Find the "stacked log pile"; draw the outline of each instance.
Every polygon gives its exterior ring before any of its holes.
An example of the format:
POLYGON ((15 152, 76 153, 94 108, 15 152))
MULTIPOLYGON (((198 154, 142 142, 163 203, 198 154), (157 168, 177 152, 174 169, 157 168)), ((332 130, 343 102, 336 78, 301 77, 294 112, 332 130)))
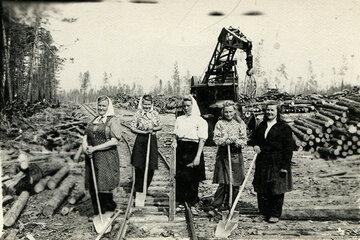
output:
POLYGON ((8 149, 16 147, 18 145, 27 145, 28 150, 33 149, 32 146, 36 147, 36 150, 42 150, 38 148, 40 145, 44 146, 47 150, 64 151, 71 151, 75 149, 80 145, 86 126, 86 119, 82 116, 77 115, 76 111, 77 107, 73 107, 65 106, 66 107, 52 108, 47 108, 29 117, 25 117, 24 115, 12 115, 11 120, 8 118, 0 124, 0 131, 3 131, 8 141, 2 142, 1 145, 8 149))
POLYGON ((316 157, 321 157, 327 159, 333 159, 339 157, 344 157, 356 154, 360 154, 360 100, 359 96, 353 95, 355 96, 339 97, 335 100, 326 102, 322 100, 315 103, 317 112, 311 116, 307 117, 300 117, 294 120, 294 124, 291 126, 294 133, 297 145, 302 147, 306 150, 314 152, 316 157))
MULTIPOLYGON (((176 108, 181 105, 181 97, 174 96, 156 95, 154 97, 153 95, 153 100, 154 108, 160 113, 164 113, 173 112, 175 108, 176 108)), ((133 110, 138 108, 137 107, 140 99, 140 96, 132 96, 122 93, 112 97, 115 106, 120 108, 129 109, 133 110)))

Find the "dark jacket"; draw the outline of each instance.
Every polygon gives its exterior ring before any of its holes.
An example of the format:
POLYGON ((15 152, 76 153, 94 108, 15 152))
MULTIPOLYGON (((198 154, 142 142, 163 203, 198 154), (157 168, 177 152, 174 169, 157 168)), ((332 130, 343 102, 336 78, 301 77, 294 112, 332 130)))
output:
POLYGON ((279 120, 269 131, 266 140, 264 134, 267 127, 267 122, 265 121, 261 122, 254 132, 251 139, 248 144, 252 146, 256 145, 260 147, 261 151, 256 160, 254 178, 253 182, 254 190, 259 193, 264 193, 281 194, 292 190, 292 185, 291 162, 294 145, 292 135, 292 131, 289 125, 282 120, 279 120), (280 173, 281 169, 287 170, 287 173, 280 173))

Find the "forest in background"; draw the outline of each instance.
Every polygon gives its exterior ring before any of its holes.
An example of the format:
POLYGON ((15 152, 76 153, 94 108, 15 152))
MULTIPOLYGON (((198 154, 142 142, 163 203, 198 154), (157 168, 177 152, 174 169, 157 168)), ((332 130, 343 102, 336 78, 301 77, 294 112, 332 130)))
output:
POLYGON ((2 37, 0 42, 2 51, 2 61, 0 91, 0 109, 9 108, 16 105, 27 105, 39 102, 47 102, 52 103, 57 100, 57 94, 59 83, 58 74, 61 70, 64 60, 58 55, 59 49, 55 45, 50 31, 47 30, 48 24, 48 11, 44 6, 30 6, 26 4, 22 4, 2 3, 2 37))

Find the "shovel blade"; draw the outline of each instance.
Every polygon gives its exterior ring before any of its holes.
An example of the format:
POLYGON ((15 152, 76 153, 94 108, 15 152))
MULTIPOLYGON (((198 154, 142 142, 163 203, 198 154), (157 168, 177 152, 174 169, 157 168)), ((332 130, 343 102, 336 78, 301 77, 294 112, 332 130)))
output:
POLYGON ((232 231, 234 231, 238 224, 237 221, 233 221, 233 220, 226 222, 228 221, 221 220, 218 224, 215 233, 215 237, 220 238, 228 238, 231 234, 232 231))
POLYGON ((137 192, 136 195, 135 202, 135 206, 138 207, 144 207, 145 205, 146 194, 141 192, 137 192))
MULTIPOLYGON (((103 220, 102 222, 99 216, 95 216, 93 219, 93 223, 95 228, 95 230, 97 233, 101 233, 106 227, 108 223, 111 220, 108 218, 103 216, 103 220)), ((111 231, 111 225, 106 229, 105 233, 107 233, 111 231)))

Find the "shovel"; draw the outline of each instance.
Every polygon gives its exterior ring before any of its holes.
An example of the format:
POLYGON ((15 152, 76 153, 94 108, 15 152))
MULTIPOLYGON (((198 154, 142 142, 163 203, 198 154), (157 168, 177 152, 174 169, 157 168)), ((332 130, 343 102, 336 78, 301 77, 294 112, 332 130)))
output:
POLYGON ((94 217, 93 222, 96 232, 99 233, 103 230, 106 224, 103 218, 100 202, 98 194, 98 191, 96 177, 93 160, 92 155, 89 155, 90 159, 92 175, 94 187, 96 198, 96 200, 100 218, 96 217, 94 217))
POLYGON ((149 134, 148 139, 146 157, 145 168, 143 186, 143 192, 136 192, 135 205, 137 207, 144 207, 145 203, 147 188, 148 169, 149 165, 150 152, 151 134, 149 134))
POLYGON ((232 167, 231 154, 230 145, 227 145, 228 156, 229 172, 229 178, 230 182, 229 187, 229 207, 230 209, 232 205, 233 193, 233 176, 232 167))
POLYGON ((245 187, 246 183, 248 180, 250 176, 251 171, 255 163, 256 158, 258 154, 255 154, 252 161, 250 165, 247 173, 239 191, 236 198, 233 203, 232 207, 228 216, 225 216, 228 214, 223 214, 223 218, 218 224, 215 233, 215 237, 220 238, 228 238, 233 230, 237 227, 239 218, 239 214, 238 213, 234 214, 235 208, 245 187))

